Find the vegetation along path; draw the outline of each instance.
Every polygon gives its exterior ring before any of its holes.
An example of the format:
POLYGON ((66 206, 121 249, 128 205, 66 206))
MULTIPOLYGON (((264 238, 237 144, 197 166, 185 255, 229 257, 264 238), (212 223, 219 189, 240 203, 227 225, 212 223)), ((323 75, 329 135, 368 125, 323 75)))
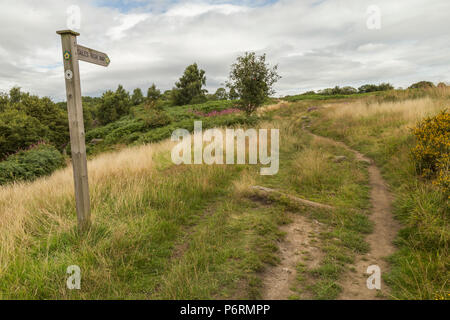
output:
MULTIPOLYGON (((367 272, 367 267, 373 265, 379 266, 382 274, 388 270, 388 264, 385 258, 394 253, 395 249, 393 242, 399 229, 399 225, 393 218, 391 211, 391 206, 392 198, 386 183, 382 177, 380 171, 373 161, 357 151, 349 148, 345 143, 337 142, 341 146, 353 152, 358 160, 369 164, 369 181, 371 189, 370 197, 372 210, 370 218, 374 225, 374 229, 372 233, 367 236, 366 240, 370 247, 369 252, 356 258, 355 267, 356 272, 348 273, 344 276, 341 285, 343 289, 339 299, 375 299, 384 297, 376 290, 369 290, 366 283, 368 276, 367 272)), ((384 295, 389 295, 389 290, 381 278, 381 289, 384 295)), ((311 133, 315 138, 324 140, 333 141, 334 140, 311 133)))

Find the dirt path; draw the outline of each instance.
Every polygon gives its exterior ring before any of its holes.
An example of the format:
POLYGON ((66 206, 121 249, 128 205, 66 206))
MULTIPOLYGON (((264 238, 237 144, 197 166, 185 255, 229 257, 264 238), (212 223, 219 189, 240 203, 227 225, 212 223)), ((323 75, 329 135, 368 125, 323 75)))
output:
POLYGON ((375 265, 379 266, 382 274, 387 271, 389 266, 385 259, 388 256, 394 253, 395 249, 393 242, 399 229, 399 225, 393 218, 391 210, 392 197, 384 180, 381 175, 380 171, 373 161, 360 153, 350 148, 343 143, 335 141, 331 139, 315 135, 311 133, 315 138, 335 143, 353 152, 356 156, 357 160, 369 163, 369 182, 371 189, 370 197, 372 206, 370 218, 374 225, 373 233, 367 236, 366 240, 370 247, 369 252, 356 258, 354 267, 356 271, 345 275, 340 283, 343 289, 339 298, 346 300, 351 299, 364 300, 381 299, 389 296, 389 289, 386 285, 381 279, 381 296, 377 290, 368 290, 366 282, 369 276, 366 272, 368 266, 375 265))
POLYGON ((315 235, 319 233, 320 225, 318 222, 296 214, 288 214, 293 222, 280 229, 287 234, 284 241, 280 243, 280 264, 270 268, 265 273, 263 282, 264 290, 262 296, 264 300, 287 300, 293 293, 289 288, 295 283, 297 274, 296 267, 300 261, 309 268, 313 268, 317 266, 321 259, 322 254, 321 250, 312 243, 315 235), (308 259, 304 259, 306 252, 308 259))

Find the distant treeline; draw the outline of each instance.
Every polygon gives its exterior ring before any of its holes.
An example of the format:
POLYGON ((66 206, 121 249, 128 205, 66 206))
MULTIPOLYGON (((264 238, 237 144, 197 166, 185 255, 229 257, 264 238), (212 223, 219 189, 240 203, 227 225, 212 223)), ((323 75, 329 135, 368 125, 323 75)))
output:
MULTIPOLYGON (((311 99, 328 99, 344 97, 349 95, 364 94, 375 92, 394 90, 393 84, 388 83, 382 83, 377 85, 375 84, 366 84, 356 88, 350 86, 346 86, 342 87, 336 86, 333 88, 328 88, 316 91, 308 91, 297 95, 284 97, 285 100, 289 101, 293 101, 311 99)), ((420 81, 409 86, 408 89, 420 89, 435 88, 434 83, 427 81, 420 81)), ((436 87, 446 87, 445 83, 440 82, 436 87)), ((400 87, 399 90, 403 90, 400 87)))

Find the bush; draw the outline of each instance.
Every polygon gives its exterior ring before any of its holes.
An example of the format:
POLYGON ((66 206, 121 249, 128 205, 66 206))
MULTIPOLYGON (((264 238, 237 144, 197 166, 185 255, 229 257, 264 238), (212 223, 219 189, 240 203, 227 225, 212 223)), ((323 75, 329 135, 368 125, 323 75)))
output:
POLYGON ((101 103, 98 109, 98 118, 101 124, 107 124, 119 120, 123 116, 129 114, 131 105, 129 93, 125 91, 123 87, 120 84, 116 92, 108 91, 103 94, 102 97, 101 103))
POLYGON ((434 88, 435 86, 432 82, 428 81, 421 81, 416 83, 415 83, 410 86, 409 89, 421 89, 434 88))
POLYGON ((4 161, 0 162, 0 186, 11 182, 25 180, 30 181, 42 176, 50 174, 65 164, 63 155, 53 146, 45 144, 38 144, 27 150, 22 151, 10 156, 4 161))
POLYGON ((46 127, 49 129, 46 136, 32 142, 35 143, 44 139, 56 147, 60 150, 69 142, 69 128, 67 115, 66 111, 61 109, 47 97, 40 98, 36 96, 31 96, 25 93, 21 98, 20 102, 13 105, 12 107, 27 114, 27 115, 36 119, 40 122, 41 125, 46 127))
POLYGON ((416 139, 416 145, 413 150, 413 155, 415 160, 418 173, 427 178, 434 179, 434 183, 440 186, 446 194, 450 192, 450 177, 449 173, 450 159, 449 155, 450 151, 450 113, 446 110, 444 110, 434 117, 429 117, 421 121, 414 130, 414 134, 416 139))
POLYGON ((157 106, 154 102, 153 104, 144 106, 144 113, 138 116, 138 119, 142 120, 144 123, 144 128, 147 129, 162 127, 167 125, 171 123, 172 121, 171 117, 159 108, 157 106))
POLYGON ((14 109, 9 109, 1 114, 0 121, 0 159, 15 152, 19 149, 24 149, 34 144, 48 136, 50 130, 37 119, 26 114, 25 112, 14 109))
POLYGON ((380 91, 386 91, 393 90, 394 88, 391 84, 387 83, 382 83, 378 85, 371 84, 367 84, 362 86, 358 88, 358 90, 360 93, 364 93, 380 91))

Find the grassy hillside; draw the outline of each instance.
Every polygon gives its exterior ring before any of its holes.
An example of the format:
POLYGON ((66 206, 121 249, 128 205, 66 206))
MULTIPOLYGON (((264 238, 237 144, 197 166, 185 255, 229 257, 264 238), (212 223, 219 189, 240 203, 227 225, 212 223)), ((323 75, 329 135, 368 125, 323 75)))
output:
POLYGON ((218 107, 208 106, 163 110, 171 120, 170 124, 149 131, 133 128, 140 125, 139 115, 144 112, 137 107, 132 117, 89 132, 88 137, 105 139, 91 148, 92 158, 88 163, 91 194, 93 228, 85 234, 77 233, 71 168, 60 169, 52 175, 33 182, 0 187, 0 298, 51 299, 162 299, 264 298, 264 279, 269 268, 280 263, 279 245, 286 235, 280 230, 300 214, 308 224, 318 225, 319 232, 307 235, 310 242, 299 249, 296 279, 290 287, 292 299, 335 299, 342 291, 341 281, 344 275, 353 272, 355 257, 370 250, 364 238, 374 228, 369 219, 370 206, 367 166, 339 144, 316 139, 301 128, 308 124, 314 132, 341 140, 372 157, 381 168, 395 195, 395 211, 404 227, 398 238, 398 252, 392 259, 392 271, 387 278, 393 290, 391 298, 446 298, 448 291, 448 204, 436 187, 416 175, 409 152, 414 142, 409 128, 427 114, 435 114, 449 102, 449 91, 417 93, 413 91, 364 97, 353 101, 302 101, 267 107, 250 121, 238 114, 206 116, 218 107), (258 166, 240 165, 174 166, 170 159, 171 141, 143 144, 153 139, 155 132, 161 133, 158 140, 167 137, 173 128, 193 126, 193 119, 203 119, 208 127, 233 125, 280 129, 280 172, 273 176, 260 176, 258 166), (302 206, 286 197, 264 197, 254 189, 255 185, 273 188, 283 193, 331 205, 334 210, 302 206), (66 289, 66 267, 76 264, 82 271, 82 290, 66 289), (130 147, 120 146, 123 150, 97 155, 100 151, 113 149, 125 143, 142 144, 130 147), (314 104, 322 108, 308 114, 307 109, 314 104), (335 156, 346 156, 346 161, 333 162, 335 156), (318 249, 317 261, 310 263, 318 249))
POLYGON ((450 237, 448 200, 443 192, 429 181, 422 178, 417 174, 412 156, 412 149, 415 143, 412 131, 418 121, 427 116, 433 116, 450 105, 450 91, 446 89, 434 89, 427 91, 417 91, 394 93, 377 101, 358 101, 348 104, 332 104, 324 105, 324 109, 314 114, 315 118, 313 125, 314 131, 346 142, 351 146, 372 157, 381 168, 394 194, 394 206, 395 214, 404 227, 400 232, 397 242, 399 250, 391 259, 393 269, 386 278, 394 289, 394 297, 404 299, 436 299, 447 298, 449 291, 449 261, 448 248, 450 237))
POLYGON ((157 142, 169 138, 174 130, 182 128, 192 131, 194 121, 199 120, 203 121, 203 128, 250 124, 255 124, 257 119, 254 117, 248 117, 243 113, 238 111, 234 106, 234 101, 212 101, 201 104, 174 107, 172 106, 166 106, 160 109, 154 108, 150 108, 145 105, 140 105, 132 108, 131 113, 117 121, 104 126, 98 127, 88 131, 86 135, 87 147, 88 154, 97 154, 101 152, 122 148, 127 145, 138 145, 146 143, 157 142), (101 141, 93 141, 93 139, 100 139, 101 141))

